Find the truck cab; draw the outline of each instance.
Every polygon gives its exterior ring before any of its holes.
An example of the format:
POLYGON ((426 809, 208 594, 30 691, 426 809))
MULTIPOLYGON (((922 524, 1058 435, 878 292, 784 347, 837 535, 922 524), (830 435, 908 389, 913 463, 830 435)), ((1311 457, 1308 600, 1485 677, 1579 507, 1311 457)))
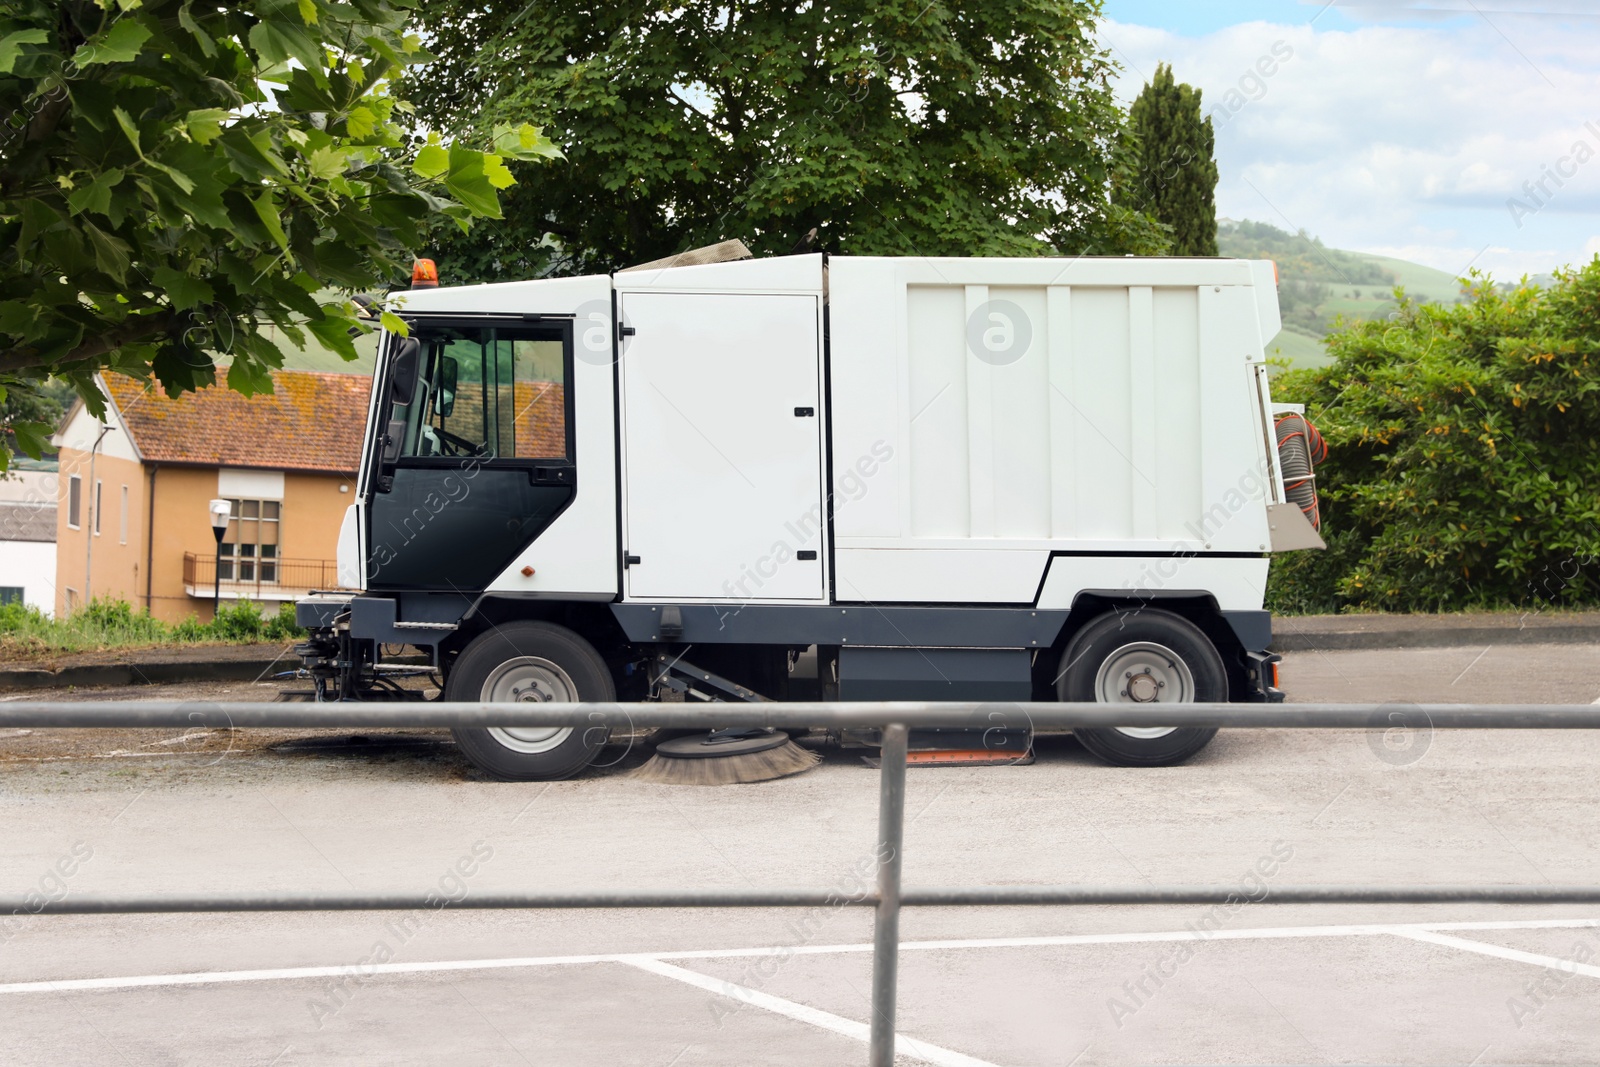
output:
MULTIPOLYGON (((409 644, 427 656, 452 701, 875 699, 1176 702, 1280 700, 1262 598, 1271 552, 1321 546, 1306 508, 1286 498, 1263 348, 1280 327, 1272 264, 1220 259, 998 259, 841 257, 818 254, 630 269, 613 275, 409 290, 389 302, 407 329, 382 336, 357 491, 339 536, 342 593, 310 596, 297 609, 311 636, 300 648, 319 700, 387 697, 385 649, 409 644)), ((519 779, 566 777, 590 763, 606 738, 575 728, 457 730, 464 752, 492 774, 519 779)), ((1082 743, 1111 762, 1156 765, 1188 758, 1211 738, 1209 730, 1080 730, 1082 743)))

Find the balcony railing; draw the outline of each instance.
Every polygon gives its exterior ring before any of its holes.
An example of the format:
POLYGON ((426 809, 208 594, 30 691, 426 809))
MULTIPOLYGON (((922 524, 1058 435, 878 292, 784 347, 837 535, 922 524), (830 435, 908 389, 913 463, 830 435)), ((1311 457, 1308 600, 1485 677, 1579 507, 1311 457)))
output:
POLYGON ((216 586, 218 557, 184 553, 183 582, 187 595, 203 598, 211 596, 215 589, 223 598, 264 599, 290 599, 313 590, 341 588, 335 561, 284 558, 244 560, 223 556, 220 588, 216 586))

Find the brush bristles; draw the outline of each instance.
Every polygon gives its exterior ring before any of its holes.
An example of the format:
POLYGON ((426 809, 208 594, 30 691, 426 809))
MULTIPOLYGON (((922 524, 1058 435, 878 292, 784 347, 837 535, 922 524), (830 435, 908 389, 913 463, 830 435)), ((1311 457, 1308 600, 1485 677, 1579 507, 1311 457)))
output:
POLYGON ((781 778, 811 769, 821 761, 821 756, 790 741, 778 747, 755 753, 717 757, 675 758, 655 754, 631 776, 635 779, 669 785, 713 786, 759 782, 781 778))

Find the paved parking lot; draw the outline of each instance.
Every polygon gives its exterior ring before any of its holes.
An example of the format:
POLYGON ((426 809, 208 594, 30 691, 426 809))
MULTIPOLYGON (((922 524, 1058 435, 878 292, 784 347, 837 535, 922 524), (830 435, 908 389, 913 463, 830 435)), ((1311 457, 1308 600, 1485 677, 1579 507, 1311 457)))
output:
MULTIPOLYGON (((1590 882, 1600 880, 1600 809, 1593 780, 1600 737, 1586 733, 1228 731, 1188 766, 1137 772, 1101 767, 1069 738, 1042 738, 1032 767, 916 769, 911 773, 906 884, 1235 882, 1266 898, 1220 917, 1201 907, 914 909, 904 916, 900 1022, 903 1063, 1030 1065, 1161 1063, 1590 1063, 1600 987, 1600 914, 1584 908, 1274 905, 1271 885, 1335 882, 1590 882)), ((515 914, 442 908, 409 914, 0 918, 0 1063, 255 1064, 293 1063, 840 1064, 864 1062, 871 915, 852 909, 515 914)), ((439 735, 260 732, 182 740, 172 732, 0 735, 0 871, 12 892, 186 891, 259 888, 433 890, 441 900, 510 888, 852 885, 870 873, 877 777, 852 754, 833 753, 817 770, 790 780, 728 790, 670 789, 627 779, 640 754, 615 750, 615 766, 572 783, 512 785, 482 781, 439 735)), ((1284 678, 1297 700, 1590 702, 1600 697, 1600 654, 1584 645, 1292 654, 1284 678)), ((271 687, 240 685, 99 695, 269 699, 271 687)))

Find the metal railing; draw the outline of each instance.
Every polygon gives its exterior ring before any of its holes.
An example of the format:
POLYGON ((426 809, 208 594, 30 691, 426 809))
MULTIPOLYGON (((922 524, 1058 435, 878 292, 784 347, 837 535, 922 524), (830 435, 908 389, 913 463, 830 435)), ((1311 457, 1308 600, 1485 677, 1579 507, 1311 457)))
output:
MULTIPOLYGON (((1141 708, 1128 705, 886 702, 858 704, 790 703, 694 705, 397 703, 339 704, 180 703, 152 702, 0 703, 0 728, 344 727, 360 729, 477 726, 583 726, 587 728, 744 726, 882 728, 876 891, 848 897, 827 890, 792 888, 477 894, 451 906, 475 909, 535 909, 871 906, 875 911, 869 1059, 870 1067, 891 1067, 894 1057, 900 909, 913 906, 1229 904, 1239 899, 1237 887, 1183 885, 1150 887, 1019 886, 904 889, 901 881, 909 725, 990 729, 1140 726, 1360 729, 1591 729, 1600 727, 1600 705, 1318 705, 1203 704, 1141 708)), ((42 902, 0 895, 0 913, 65 914, 387 910, 422 908, 424 895, 400 893, 332 894, 255 892, 243 894, 75 896, 42 902)), ((1600 903, 1600 885, 1438 885, 1319 885, 1275 887, 1259 903, 1600 903)))
MULTIPOLYGON (((257 595, 268 594, 280 598, 317 589, 340 588, 336 561, 289 558, 246 558, 224 557, 220 592, 235 596, 252 592, 257 595)), ((200 597, 209 596, 216 587, 218 557, 185 552, 183 562, 183 582, 187 594, 200 597)))

